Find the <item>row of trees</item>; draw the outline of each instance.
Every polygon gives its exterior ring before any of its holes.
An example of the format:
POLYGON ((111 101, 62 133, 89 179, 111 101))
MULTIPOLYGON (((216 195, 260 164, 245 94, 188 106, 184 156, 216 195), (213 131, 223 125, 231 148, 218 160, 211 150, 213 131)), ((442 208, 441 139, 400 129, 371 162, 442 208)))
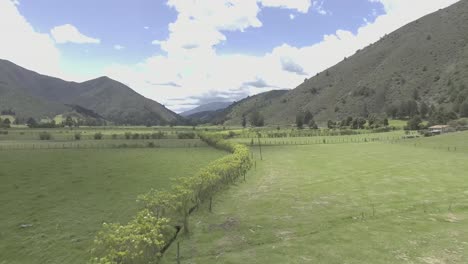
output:
POLYGON ((95 247, 92 251, 94 256, 92 263, 157 263, 164 249, 177 230, 173 227, 180 227, 185 234, 190 231, 188 218, 192 209, 208 201, 211 212, 213 196, 220 190, 233 183, 241 177, 245 179, 245 175, 252 165, 249 150, 246 146, 227 141, 223 139, 233 135, 228 133, 200 133, 199 137, 211 146, 231 152, 232 154, 213 162, 192 177, 185 177, 177 179, 175 184, 170 191, 160 191, 152 190, 146 194, 142 195, 137 199, 143 204, 144 209, 131 221, 127 225, 113 224, 104 224, 103 230, 96 236, 95 247))

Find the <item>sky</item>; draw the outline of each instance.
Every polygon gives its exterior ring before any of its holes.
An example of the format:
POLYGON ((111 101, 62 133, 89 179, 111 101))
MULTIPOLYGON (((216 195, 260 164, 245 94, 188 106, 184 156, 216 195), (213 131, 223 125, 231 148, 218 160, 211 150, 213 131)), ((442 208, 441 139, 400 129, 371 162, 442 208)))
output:
POLYGON ((5 59, 37 72, 71 81, 80 82, 102 76, 107 76, 125 84, 144 96, 159 102, 174 111, 179 112, 193 108, 201 104, 217 101, 235 101, 251 95, 275 89, 293 89, 308 78, 332 66, 398 28, 425 15, 454 4, 457 0, 136 0, 116 0, 0 0, 0 59, 5 59))

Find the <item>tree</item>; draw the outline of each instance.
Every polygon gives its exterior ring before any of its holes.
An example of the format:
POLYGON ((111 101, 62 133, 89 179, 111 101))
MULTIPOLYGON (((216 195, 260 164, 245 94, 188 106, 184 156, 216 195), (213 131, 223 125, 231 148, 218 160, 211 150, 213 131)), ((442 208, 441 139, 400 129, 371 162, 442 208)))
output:
POLYGON ((251 125, 256 127, 260 127, 264 126, 264 118, 260 113, 260 112, 256 110, 251 114, 250 119, 251 125))
POLYGON ((296 125, 298 129, 303 129, 304 121, 304 115, 302 113, 298 113, 296 116, 296 125))
POLYGON ((429 109, 428 105, 424 102, 422 102, 420 106, 420 110, 419 111, 421 115, 422 118, 426 118, 427 114, 429 113, 429 109))
POLYGON ((351 126, 353 130, 354 129, 363 129, 365 124, 366 124, 367 121, 364 119, 359 117, 359 118, 354 119, 351 126))
POLYGON ((419 98, 419 93, 417 89, 414 89, 413 92, 413 98, 414 100, 418 100, 419 98))
POLYGON ((327 125, 328 128, 330 129, 334 129, 336 125, 336 123, 331 120, 328 120, 327 125))
POLYGON ((396 105, 392 104, 393 105, 387 106, 386 111, 387 115, 392 118, 395 119, 397 117, 399 110, 398 112, 398 107, 396 105))
POLYGON ((307 110, 304 115, 303 123, 305 124, 309 124, 310 122, 314 117, 312 113, 308 110, 307 110))
POLYGON ((468 100, 465 100, 465 102, 461 104, 460 109, 460 116, 463 117, 468 117, 468 100))
POLYGON ((418 115, 417 115, 413 117, 407 122, 407 126, 406 129, 409 130, 419 130, 421 128, 422 124, 422 120, 420 116, 418 115))
POLYGON ((65 121, 64 124, 64 125, 70 127, 68 128, 72 128, 74 124, 74 121, 71 116, 68 116, 65 121))
POLYGON ((310 129, 318 129, 318 126, 313 118, 309 121, 308 125, 310 129))
POLYGON ((366 118, 370 115, 369 114, 368 108, 366 103, 363 108, 363 110, 362 114, 364 118, 366 118))
POLYGON ((3 127, 8 128, 10 128, 11 122, 9 118, 7 118, 1 123, 3 123, 3 127))
POLYGON ((390 126, 389 125, 389 121, 388 118, 385 118, 383 121, 383 125, 386 127, 390 126))
POLYGON ((407 105, 408 115, 410 118, 415 116, 419 114, 418 106, 416 101, 412 100, 411 100, 407 102, 407 105))
POLYGON ((242 127, 245 128, 246 128, 247 122, 245 115, 243 115, 242 118, 242 127))
POLYGON ((37 126, 37 122, 34 118, 30 117, 27 121, 27 126, 31 128, 35 127, 37 126))

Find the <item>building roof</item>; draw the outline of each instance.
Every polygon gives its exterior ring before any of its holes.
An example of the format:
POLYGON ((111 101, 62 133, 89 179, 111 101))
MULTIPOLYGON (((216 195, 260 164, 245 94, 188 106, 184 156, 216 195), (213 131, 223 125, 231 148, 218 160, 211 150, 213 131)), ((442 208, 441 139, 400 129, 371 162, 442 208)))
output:
POLYGON ((429 129, 442 129, 450 127, 447 125, 437 125, 429 127, 429 129))

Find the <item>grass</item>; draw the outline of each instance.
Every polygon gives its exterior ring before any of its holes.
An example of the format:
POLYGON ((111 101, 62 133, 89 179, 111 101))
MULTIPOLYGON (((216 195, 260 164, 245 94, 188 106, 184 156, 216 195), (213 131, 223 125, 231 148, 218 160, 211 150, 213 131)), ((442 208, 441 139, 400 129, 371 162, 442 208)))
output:
POLYGON ((194 173, 211 161, 221 157, 226 153, 209 148, 192 148, 188 149, 123 149, 27 150, 0 151, 0 264, 55 263, 86 263, 93 238, 103 222, 126 222, 139 209, 136 200, 137 195, 147 192, 151 188, 168 188, 171 178, 194 173))
MULTIPOLYGON (((260 141, 262 145, 300 145, 323 144, 327 144, 350 143, 361 143, 373 141, 392 141, 401 139, 405 135, 405 131, 391 131, 393 132, 366 134, 362 134, 346 136, 324 136, 302 137, 296 137, 274 138, 262 137, 260 141)), ((241 138, 234 138, 233 141, 250 145, 252 141, 252 138, 241 138)), ((258 138, 253 137, 253 141, 254 145, 258 145, 258 138)), ((410 134, 415 135, 415 133, 413 132, 410 134)))
POLYGON ((148 147, 148 144, 152 143, 154 148, 184 148, 203 147, 207 147, 207 144, 198 139, 186 139, 182 140, 174 139, 146 140, 111 140, 106 139, 102 140, 89 140, 69 141, 43 140, 45 141, 37 140, 25 140, 21 141, 17 140, 0 140, 0 151, 5 151, 19 149, 74 149, 107 148, 143 148, 148 147))
MULTIPOLYGON (((457 146, 468 142, 468 133, 459 133, 426 139, 403 140, 398 144, 381 143, 339 144, 263 147, 263 161, 256 160, 257 167, 248 174, 247 181, 229 189, 214 199, 213 213, 208 213, 206 208, 199 209, 191 218, 192 234, 188 237, 180 237, 182 263, 405 263, 465 263, 468 258, 468 183, 466 179, 468 168, 468 149, 462 148, 452 152, 426 147, 432 144, 457 146)), ((165 254, 164 263, 175 263, 175 246, 165 254)), ((254 155, 258 157, 257 148, 254 155)))

